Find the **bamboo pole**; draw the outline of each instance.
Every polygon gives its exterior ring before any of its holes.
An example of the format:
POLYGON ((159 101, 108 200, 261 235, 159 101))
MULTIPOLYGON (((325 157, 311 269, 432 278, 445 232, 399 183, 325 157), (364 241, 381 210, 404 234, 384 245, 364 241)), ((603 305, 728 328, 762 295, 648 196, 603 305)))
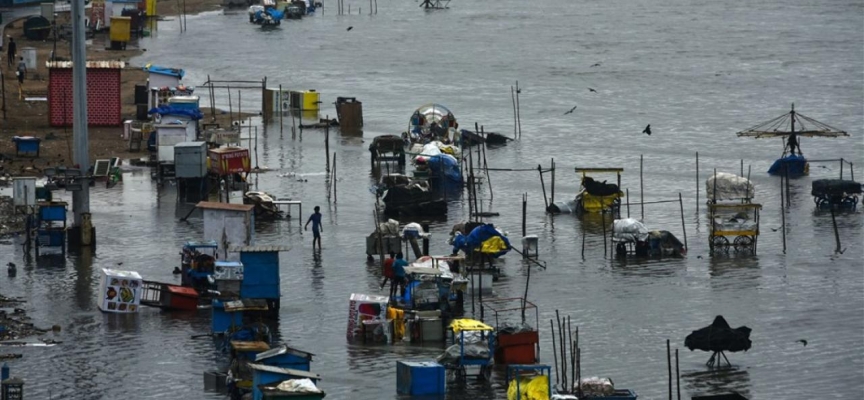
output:
POLYGON ((782 235, 783 249, 783 253, 786 254, 786 235, 785 216, 785 212, 784 189, 784 179, 782 174, 780 178, 781 210, 781 225, 782 235))
MULTIPOLYGON (((494 198, 494 193, 492 188, 490 175, 489 173, 486 155, 486 144, 484 139, 484 143, 482 145, 482 150, 484 169, 486 173, 487 182, 489 187, 490 195, 490 203, 494 198)), ((485 130, 483 126, 481 126, 481 131, 485 139, 485 130)))
POLYGON ((602 209, 601 211, 601 216, 603 233, 604 245, 604 257, 608 256, 607 252, 608 248, 607 243, 606 233, 605 216, 605 211, 604 213, 602 209))
POLYGON ((554 204, 555 196, 555 162, 553 157, 551 161, 551 197, 550 203, 554 204))
POLYGON ((284 129, 284 112, 282 109, 282 105, 284 100, 283 97, 283 91, 281 83, 279 86, 279 104, 278 108, 280 113, 280 135, 283 133, 284 129))
POLYGON ((677 400, 681 400, 680 379, 679 357, 679 351, 676 347, 675 354, 675 358, 676 378, 677 396, 677 400))
MULTIPOLYGON (((558 367, 558 361, 557 348, 555 336, 555 327, 554 323, 552 319, 550 319, 550 327, 552 338, 553 354, 555 370, 556 380, 556 387, 560 382, 560 375, 558 367)), ((557 309, 556 312, 557 314, 557 309)))
POLYGON ((228 91, 229 103, 229 122, 233 129, 233 110, 231 92, 230 85, 227 90, 228 91))
POLYGON ((836 245, 835 253, 841 254, 844 252, 841 248, 841 244, 840 239, 838 228, 835 216, 834 206, 833 204, 829 204, 831 211, 832 223, 835 237, 836 245))
MULTIPOLYGON (((332 176, 333 186, 333 202, 336 203, 337 201, 337 181, 336 168, 337 162, 336 158, 336 154, 334 151, 333 156, 333 172, 332 176)), ((685 237, 685 241, 686 243, 686 239, 685 237)))
POLYGON ((541 188, 542 188, 546 212, 548 213, 549 207, 548 199, 546 194, 545 185, 544 179, 543 176, 542 166, 538 164, 538 165, 537 169, 540 175, 541 184, 541 188))
POLYGON ((627 217, 630 218, 630 211, 629 192, 629 188, 625 189, 626 193, 625 192, 626 201, 627 213, 627 217))

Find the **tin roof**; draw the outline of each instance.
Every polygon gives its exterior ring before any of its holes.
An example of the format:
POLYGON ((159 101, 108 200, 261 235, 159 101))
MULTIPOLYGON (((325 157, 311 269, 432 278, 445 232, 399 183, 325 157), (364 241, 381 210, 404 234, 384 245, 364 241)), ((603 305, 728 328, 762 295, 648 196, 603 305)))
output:
POLYGON ((290 251, 292 247, 283 245, 260 245, 258 246, 235 246, 229 247, 228 251, 231 252, 255 253, 258 252, 277 252, 290 251))
POLYGON ((314 379, 319 380, 321 379, 319 374, 298 370, 271 366, 259 364, 251 363, 247 363, 248 367, 254 370, 270 372, 275 373, 297 377, 314 379))
MULTIPOLYGON (((91 69, 122 69, 126 67, 126 63, 122 61, 86 61, 86 68, 91 69)), ((54 68, 63 69, 69 69, 73 68, 73 61, 46 61, 46 67, 50 69, 54 68)))
POLYGON ((203 201, 196 204, 196 208, 210 209, 214 210, 237 211, 248 212, 254 209, 254 205, 236 204, 223 203, 215 202, 203 201))
POLYGON ((294 355, 301 358, 306 358, 310 360, 314 354, 300 350, 292 348, 284 344, 275 347, 267 351, 256 354, 255 362, 259 361, 276 356, 284 354, 289 354, 294 355))
POLYGON ((252 351, 257 352, 261 352, 266 351, 270 349, 269 345, 265 342, 261 341, 239 341, 231 340, 230 344, 234 350, 243 352, 252 351))

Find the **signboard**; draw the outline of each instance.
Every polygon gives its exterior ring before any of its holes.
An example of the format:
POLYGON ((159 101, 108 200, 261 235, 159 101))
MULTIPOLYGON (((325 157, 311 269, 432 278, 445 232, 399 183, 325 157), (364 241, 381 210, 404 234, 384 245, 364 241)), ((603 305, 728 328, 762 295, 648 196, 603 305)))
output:
POLYGON ((386 315, 388 298, 384 296, 360 294, 351 294, 349 301, 349 316, 347 330, 347 337, 351 339, 361 334, 360 327, 364 321, 379 319, 380 320, 386 320, 386 315))
POLYGON ((142 288, 142 278, 137 272, 102 269, 102 277, 98 294, 99 297, 98 306, 101 311, 111 313, 137 313, 139 308, 142 288))

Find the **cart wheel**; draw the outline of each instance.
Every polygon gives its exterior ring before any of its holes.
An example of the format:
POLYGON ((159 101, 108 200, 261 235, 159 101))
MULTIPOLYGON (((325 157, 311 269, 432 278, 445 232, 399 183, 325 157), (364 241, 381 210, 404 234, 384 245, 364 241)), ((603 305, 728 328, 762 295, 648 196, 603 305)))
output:
POLYGON ((749 236, 745 236, 737 236, 734 241, 734 248, 735 252, 743 251, 748 248, 752 246, 754 240, 749 236))
POLYGON ((483 365, 480 369, 480 374, 477 379, 486 382, 490 382, 491 380, 492 367, 488 365, 483 365))
POLYGON ((720 251, 728 252, 730 243, 728 239, 724 236, 714 236, 712 240, 712 244, 715 250, 722 250, 720 251))

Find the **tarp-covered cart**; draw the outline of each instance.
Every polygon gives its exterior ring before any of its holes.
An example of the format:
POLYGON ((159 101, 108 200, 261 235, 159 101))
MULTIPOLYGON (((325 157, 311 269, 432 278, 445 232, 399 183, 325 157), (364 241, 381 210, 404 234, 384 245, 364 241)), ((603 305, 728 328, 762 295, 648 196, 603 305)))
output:
POLYGON ((371 162, 371 167, 374 169, 379 166, 381 162, 396 162, 400 167, 404 167, 406 163, 405 146, 405 141, 400 136, 392 135, 382 135, 374 138, 369 147, 371 162))
POLYGON ((759 212, 763 206, 754 203, 736 204, 716 204, 710 203, 709 208, 710 220, 709 243, 711 254, 719 251, 728 252, 731 246, 735 252, 748 251, 755 255, 759 231, 759 212), (731 242, 729 238, 734 238, 731 242))
POLYGON ((686 253, 686 249, 683 243, 669 231, 663 230, 655 230, 649 231, 642 222, 632 218, 626 218, 624 219, 617 219, 613 221, 612 241, 615 242, 616 250, 616 254, 620 256, 625 256, 628 254, 634 254, 638 257, 659 256, 682 256, 686 253))
POLYGON ((831 208, 847 210, 856 210, 859 199, 858 197, 862 192, 862 185, 852 180, 832 179, 820 179, 812 181, 812 188, 811 193, 818 208, 824 210, 830 210, 831 208))
POLYGON ((581 175, 581 190, 573 201, 565 202, 556 202, 549 205, 547 211, 554 214, 575 212, 576 214, 610 212, 615 218, 620 217, 621 198, 625 195, 620 189, 622 168, 575 168, 575 172, 581 175), (605 180, 601 181, 597 180, 588 175, 607 174, 615 174, 616 183, 609 183, 605 180))
POLYGON ((464 380, 468 375, 468 368, 480 367, 476 375, 479 379, 488 381, 491 377, 494 349, 494 328, 479 321, 471 319, 456 319, 451 322, 450 327, 452 345, 446 349, 444 354, 438 357, 437 361, 445 367, 449 380, 464 380))

